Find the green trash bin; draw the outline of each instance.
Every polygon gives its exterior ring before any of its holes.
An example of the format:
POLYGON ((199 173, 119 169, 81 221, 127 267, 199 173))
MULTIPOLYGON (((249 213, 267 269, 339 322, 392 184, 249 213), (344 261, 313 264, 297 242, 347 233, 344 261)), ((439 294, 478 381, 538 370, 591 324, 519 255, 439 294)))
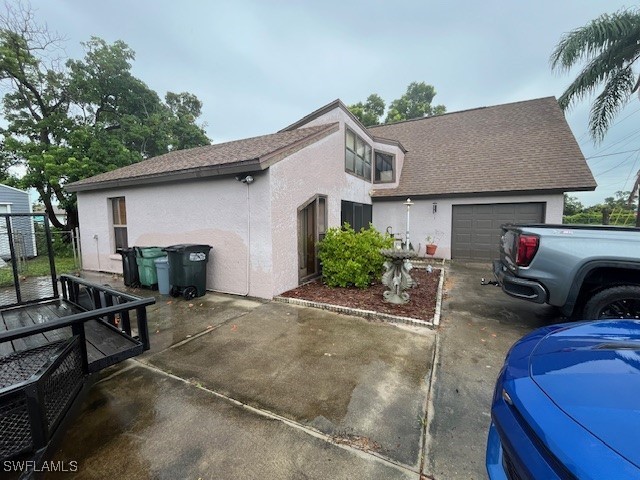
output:
POLYGON ((172 285, 170 294, 175 297, 182 295, 186 300, 205 295, 206 289, 206 268, 212 246, 199 244, 180 244, 163 248, 167 252, 169 264, 169 283, 172 285))
POLYGON ((155 259, 166 255, 166 254, 161 247, 134 247, 136 250, 136 262, 138 267, 139 279, 141 285, 151 288, 157 288, 158 280, 155 259))

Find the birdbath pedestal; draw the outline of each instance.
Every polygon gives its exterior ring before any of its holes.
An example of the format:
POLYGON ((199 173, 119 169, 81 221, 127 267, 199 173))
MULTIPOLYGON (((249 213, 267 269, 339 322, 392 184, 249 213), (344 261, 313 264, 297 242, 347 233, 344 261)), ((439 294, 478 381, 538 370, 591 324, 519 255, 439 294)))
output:
POLYGON ((416 257, 416 251, 405 249, 383 249, 380 251, 386 260, 384 266, 386 270, 382 277, 382 283, 390 288, 383 293, 384 301, 395 304, 406 304, 409 300, 409 295, 405 290, 413 287, 417 284, 411 277, 409 272, 413 267, 409 259, 416 257))

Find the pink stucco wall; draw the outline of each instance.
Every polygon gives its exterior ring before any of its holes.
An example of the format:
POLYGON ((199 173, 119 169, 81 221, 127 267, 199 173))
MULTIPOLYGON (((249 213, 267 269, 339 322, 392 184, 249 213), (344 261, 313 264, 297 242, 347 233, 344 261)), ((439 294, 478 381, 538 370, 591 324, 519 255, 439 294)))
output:
POLYGON ((343 111, 338 107, 304 126, 307 127, 332 122, 340 122, 340 127, 338 131, 281 161, 271 167, 272 240, 273 244, 273 296, 298 286, 297 210, 300 206, 316 195, 327 195, 328 228, 340 226, 341 212, 341 199, 371 205, 370 192, 374 185, 345 171, 345 124, 370 143, 373 148, 392 153, 402 160, 402 153, 397 147, 375 143, 368 138, 366 133, 343 111))
POLYGON ((232 178, 224 178, 93 192, 79 192, 78 199, 84 269, 120 273, 122 269, 120 255, 114 254, 114 242, 110 219, 110 198, 124 196, 126 201, 129 246, 165 246, 182 243, 200 243, 212 245, 211 257, 207 269, 207 285, 209 289, 244 295, 270 298, 273 290, 272 283, 271 235, 269 190, 270 186, 269 171, 255 177, 255 182, 248 186, 232 178))
POLYGON ((122 273, 121 258, 115 251, 110 215, 110 198, 124 196, 126 201, 129 246, 165 246, 181 243, 203 243, 214 246, 208 269, 208 289, 268 299, 298 285, 297 211, 300 206, 316 195, 325 195, 327 199, 328 227, 340 226, 341 200, 371 204, 370 191, 378 186, 345 172, 345 123, 375 149, 395 154, 398 167, 402 167, 403 155, 398 147, 376 143, 339 107, 303 126, 340 122, 339 130, 276 163, 264 172, 254 175, 255 182, 248 186, 232 178, 212 178, 199 181, 160 184, 138 187, 78 193, 78 201, 84 269, 122 273))
MULTIPOLYGON (((563 199, 563 194, 549 194, 547 195, 525 195, 491 196, 460 198, 436 198, 425 200, 419 200, 411 199, 414 203, 410 211, 410 239, 415 248, 421 245, 421 256, 425 253, 425 240, 428 235, 434 235, 436 231, 441 232, 436 257, 450 259, 451 255, 452 212, 453 205, 470 204, 514 203, 521 202, 546 202, 546 223, 562 223, 563 199), (437 213, 433 213, 433 202, 437 202, 437 213)), ((406 233, 406 206, 402 203, 407 199, 400 199, 393 201, 380 201, 374 202, 373 213, 373 224, 378 230, 384 231, 389 225, 394 233, 406 233)))

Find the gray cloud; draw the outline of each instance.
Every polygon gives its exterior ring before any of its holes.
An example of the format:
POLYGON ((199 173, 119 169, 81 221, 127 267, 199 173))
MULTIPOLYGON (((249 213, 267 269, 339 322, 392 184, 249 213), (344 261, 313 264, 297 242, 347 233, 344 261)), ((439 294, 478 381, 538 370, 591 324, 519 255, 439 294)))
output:
MULTIPOLYGON (((552 74, 547 59, 562 34, 606 12, 613 12, 626 4, 618 1, 598 2, 543 0, 532 2, 499 0, 447 2, 403 1, 220 1, 112 0, 104 3, 75 0, 31 0, 39 18, 68 38, 67 51, 70 56, 83 55, 79 43, 94 35, 110 40, 124 39, 137 53, 133 72, 161 94, 167 91, 191 91, 204 101, 203 117, 209 135, 215 142, 274 132, 337 97, 350 104, 376 92, 389 102, 401 95, 411 81, 425 81, 434 85, 438 93, 435 102, 445 104, 450 111, 560 94, 573 76, 552 74)), ((588 103, 583 103, 566 115, 586 157, 639 148, 640 135, 619 141, 636 131, 633 115, 614 127, 604 144, 595 147, 585 133, 587 124, 588 103)), ((578 195, 587 203, 594 203, 630 185, 640 165, 637 155, 620 154, 589 161, 600 185, 596 192, 578 195)), ((633 101, 620 119, 640 108, 640 102, 633 101)))

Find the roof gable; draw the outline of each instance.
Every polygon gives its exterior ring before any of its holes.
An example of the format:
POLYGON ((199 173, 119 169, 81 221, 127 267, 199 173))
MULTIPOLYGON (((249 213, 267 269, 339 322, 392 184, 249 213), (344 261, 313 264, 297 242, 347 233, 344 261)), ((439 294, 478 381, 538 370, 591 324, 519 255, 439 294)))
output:
POLYGON ((339 98, 333 101, 303 117, 303 118, 279 131, 282 132, 289 131, 300 128, 310 123, 333 110, 338 109, 342 110, 360 129, 364 135, 368 137, 373 142, 374 142, 396 146, 406 153, 406 150, 402 144, 397 140, 390 138, 385 138, 381 136, 376 136, 365 126, 361 122, 339 98))
POLYGON ((555 98, 548 97, 496 106, 479 108, 368 128, 373 134, 396 139, 408 148, 398 188, 374 190, 374 197, 433 196, 511 192, 594 190, 596 184, 582 153, 555 98))

